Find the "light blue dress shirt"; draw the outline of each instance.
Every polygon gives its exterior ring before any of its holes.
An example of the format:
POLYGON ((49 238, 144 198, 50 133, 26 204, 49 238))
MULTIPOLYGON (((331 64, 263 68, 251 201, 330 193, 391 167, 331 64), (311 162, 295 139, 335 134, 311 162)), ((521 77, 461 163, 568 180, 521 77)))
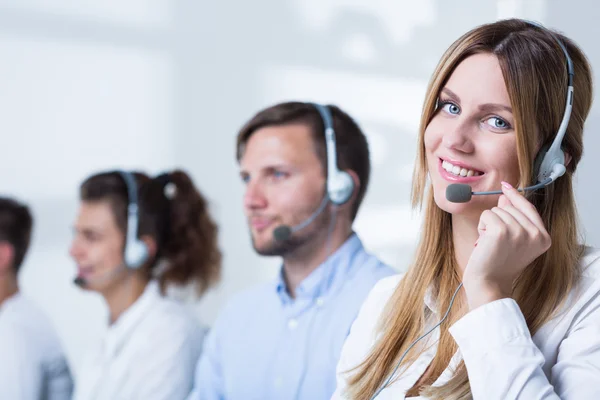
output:
POLYGON ((196 370, 195 387, 189 400, 329 400, 335 390, 336 368, 343 344, 366 296, 377 281, 397 272, 366 252, 358 236, 354 233, 344 244, 298 286, 295 300, 288 295, 281 272, 275 281, 246 291, 238 295, 224 308, 207 337, 204 349, 196 370))

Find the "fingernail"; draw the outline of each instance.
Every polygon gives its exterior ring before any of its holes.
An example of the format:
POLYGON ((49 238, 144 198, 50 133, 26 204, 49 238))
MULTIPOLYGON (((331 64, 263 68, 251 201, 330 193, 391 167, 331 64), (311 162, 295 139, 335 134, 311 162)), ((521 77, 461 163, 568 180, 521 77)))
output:
POLYGON ((501 182, 502 186, 503 186, 508 189, 512 189, 513 187, 510 183, 503 181, 501 182))

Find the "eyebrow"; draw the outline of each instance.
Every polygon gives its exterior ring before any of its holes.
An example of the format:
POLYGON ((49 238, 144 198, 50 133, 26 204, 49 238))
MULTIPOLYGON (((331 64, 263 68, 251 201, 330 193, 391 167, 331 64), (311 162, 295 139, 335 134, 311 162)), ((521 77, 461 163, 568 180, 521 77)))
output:
MULTIPOLYGON (((291 162, 273 161, 274 162, 267 163, 258 167, 261 170, 276 169, 283 169, 290 168, 292 167, 291 162)), ((247 169, 243 167, 240 166, 239 171, 242 172, 247 171, 247 169)))
POLYGON ((72 230, 73 233, 77 233, 88 236, 91 235, 96 235, 100 237, 104 236, 105 232, 104 231, 93 228, 87 227, 73 227, 72 230))
POLYGON ((459 96, 456 95, 456 94, 446 87, 445 87, 440 91, 443 93, 445 93, 454 100, 459 103, 461 102, 459 96))
MULTIPOLYGON (((276 163, 278 164, 269 164, 261 167, 260 170, 263 171, 284 170, 291 170, 293 167, 288 164, 280 163, 276 163)), ((247 175, 251 174, 248 170, 241 168, 240 168, 239 172, 240 176, 247 175)))
MULTIPOLYGON (((491 112, 495 111, 502 110, 512 113, 512 107, 501 104, 493 103, 488 103, 479 106, 479 110, 486 112, 491 112)), ((460 98, 456 94, 446 87, 442 88, 442 92, 446 94, 454 100, 460 104, 460 98)))
POLYGON ((499 110, 503 110, 508 112, 512 114, 512 107, 501 104, 491 103, 487 103, 489 104, 480 105, 479 108, 482 111, 487 112, 491 112, 499 110))

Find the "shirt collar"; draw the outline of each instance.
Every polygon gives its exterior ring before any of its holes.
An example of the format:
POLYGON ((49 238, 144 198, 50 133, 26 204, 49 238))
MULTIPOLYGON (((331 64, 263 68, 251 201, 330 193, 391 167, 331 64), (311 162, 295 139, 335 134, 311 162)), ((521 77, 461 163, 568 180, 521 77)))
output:
POLYGON ((434 286, 432 283, 427 289, 425 294, 424 301, 425 305, 435 314, 439 313, 438 312, 437 300, 435 295, 434 294, 434 286))
POLYGON ((18 302, 21 297, 21 293, 22 292, 18 291, 12 295, 8 297, 3 301, 5 302, 0 303, 0 312, 4 308, 10 307, 10 305, 16 302, 18 302))
POLYGON ((158 282, 153 280, 148 283, 141 296, 128 308, 120 316, 108 329, 105 342, 105 354, 112 355, 119 352, 126 340, 130 335, 130 333, 144 316, 149 312, 152 305, 161 296, 158 282))
MULTIPOLYGON (((329 257, 305 278, 298 286, 296 290, 296 298, 302 298, 315 299, 326 294, 329 290, 339 282, 343 280, 354 264, 353 262, 356 254, 364 250, 362 242, 356 233, 353 232, 347 240, 329 257)), ((278 295, 284 304, 293 301, 288 293, 284 277, 284 270, 282 265, 275 281, 275 288, 278 295)))

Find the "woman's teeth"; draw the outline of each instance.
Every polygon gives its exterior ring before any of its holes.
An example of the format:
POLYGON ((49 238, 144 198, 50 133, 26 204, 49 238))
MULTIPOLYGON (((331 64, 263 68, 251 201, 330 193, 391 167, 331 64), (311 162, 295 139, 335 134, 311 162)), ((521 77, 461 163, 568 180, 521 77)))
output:
POLYGON ((453 174, 453 175, 465 177, 479 176, 481 173, 477 171, 465 169, 454 165, 444 160, 442 162, 442 167, 448 172, 453 174))

